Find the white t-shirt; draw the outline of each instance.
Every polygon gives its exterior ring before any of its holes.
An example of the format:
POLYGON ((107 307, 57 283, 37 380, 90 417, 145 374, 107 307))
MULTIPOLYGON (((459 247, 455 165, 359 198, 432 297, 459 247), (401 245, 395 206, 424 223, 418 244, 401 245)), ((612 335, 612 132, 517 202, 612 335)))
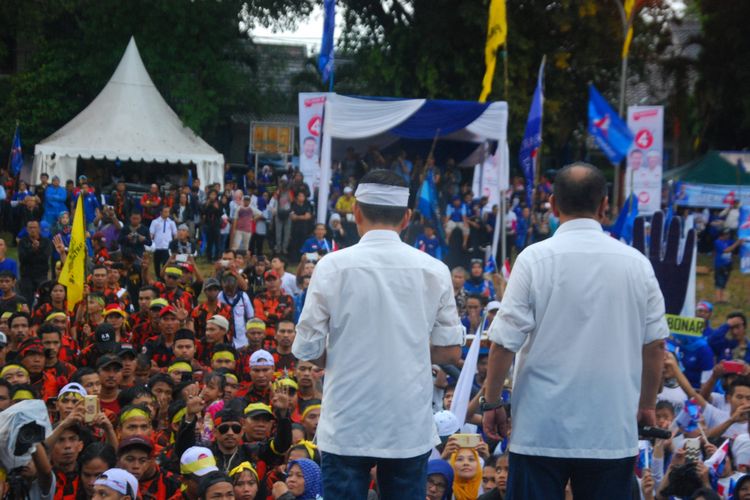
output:
POLYGON ((285 271, 281 279, 281 288, 283 292, 289 295, 294 296, 300 293, 301 291, 297 286, 296 280, 296 276, 293 274, 285 271))
POLYGON ((457 346, 463 342, 463 328, 458 317, 449 270, 444 263, 402 242, 395 231, 373 230, 366 233, 357 245, 325 255, 315 267, 291 352, 300 360, 313 360, 327 352, 321 415, 317 430, 318 446, 322 451, 339 455, 387 458, 407 458, 425 454, 439 442, 432 411, 433 387, 430 346, 457 346))
MULTIPOLYGON (((703 410, 703 417, 706 425, 709 430, 718 426, 730 419, 730 411, 721 410, 710 404, 707 404, 703 410)), ((748 422, 737 422, 730 425, 728 429, 722 434, 722 437, 727 438, 734 438, 740 434, 744 434, 748 432, 748 422)))
POLYGON ((664 301, 651 264, 639 251, 608 236, 596 220, 580 218, 563 223, 552 237, 527 247, 516 260, 499 310, 489 330, 489 339, 516 353, 512 412, 513 428, 510 441, 510 452, 547 457, 615 459, 638 455, 637 414, 641 384, 643 346, 667 337, 669 332, 665 317, 664 301))

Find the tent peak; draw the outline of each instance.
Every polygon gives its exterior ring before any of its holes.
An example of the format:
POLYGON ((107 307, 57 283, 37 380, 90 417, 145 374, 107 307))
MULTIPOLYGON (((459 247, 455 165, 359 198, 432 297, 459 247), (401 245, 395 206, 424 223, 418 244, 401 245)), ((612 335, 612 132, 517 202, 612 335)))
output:
POLYGON ((136 44, 135 39, 132 35, 126 49, 118 65, 109 82, 130 85, 154 86, 149 74, 145 67, 136 44))

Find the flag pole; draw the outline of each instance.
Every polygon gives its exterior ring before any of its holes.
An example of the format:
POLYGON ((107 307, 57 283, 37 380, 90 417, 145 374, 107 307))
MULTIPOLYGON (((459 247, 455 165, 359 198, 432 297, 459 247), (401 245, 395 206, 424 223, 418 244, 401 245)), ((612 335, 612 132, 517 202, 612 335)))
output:
MULTIPOLYGON (((534 173, 535 177, 534 188, 534 193, 537 194, 540 179, 541 169, 541 157, 543 141, 543 118, 544 114, 543 112, 544 106, 542 98, 540 120, 540 142, 534 162, 534 173)), ((539 84, 542 84, 542 96, 544 96, 543 79, 541 73, 545 67, 546 63, 546 53, 542 59, 537 80, 539 84)), ((529 209, 533 211, 533 207, 529 209)), ((532 200, 529 201, 533 204, 532 200)))
MULTIPOLYGON (((625 119, 626 80, 628 63, 628 54, 624 53, 621 58, 620 88, 619 93, 619 114, 621 118, 625 119)), ((614 183, 613 190, 614 206, 619 209, 621 200, 620 192, 621 190, 621 166, 618 162, 614 167, 614 183)), ((624 6, 620 0, 613 0, 617 8, 621 18, 623 33, 623 44, 627 39, 628 35, 629 21, 624 6)))

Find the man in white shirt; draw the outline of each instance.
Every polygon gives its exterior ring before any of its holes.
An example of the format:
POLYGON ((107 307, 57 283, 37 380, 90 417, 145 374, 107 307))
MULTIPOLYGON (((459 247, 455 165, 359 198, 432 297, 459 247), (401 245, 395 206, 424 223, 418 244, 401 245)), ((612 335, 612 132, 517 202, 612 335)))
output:
POLYGON ((631 499, 634 460, 638 453, 638 423, 655 426, 655 403, 662 376, 664 338, 668 337, 664 300, 650 262, 640 252, 604 234, 600 223, 607 209, 606 180, 597 168, 580 162, 563 168, 556 177, 550 205, 562 224, 551 238, 530 246, 518 256, 499 311, 489 330, 492 343, 485 391, 481 403, 485 433, 497 439, 498 419, 503 417, 500 394, 506 375, 515 355, 515 367, 507 499, 562 500, 569 480, 575 498, 631 499))
POLYGON ((463 332, 457 313, 449 270, 442 262, 400 241, 398 234, 409 222, 410 212, 407 208, 409 192, 402 177, 387 170, 373 170, 363 177, 357 190, 354 214, 361 241, 354 246, 326 255, 315 267, 291 352, 299 359, 312 361, 325 369, 321 417, 317 430, 318 445, 322 453, 323 488, 327 498, 366 498, 371 468, 376 465, 380 496, 385 499, 423 500, 426 496, 426 466, 430 451, 439 441, 432 418, 432 364, 457 364, 463 332))
POLYGON ((170 256, 169 250, 169 246, 171 242, 177 234, 177 228, 175 222, 170 217, 170 207, 162 207, 160 216, 151 222, 149 230, 153 244, 154 252, 153 259, 155 275, 159 277, 161 268, 168 260, 170 256))

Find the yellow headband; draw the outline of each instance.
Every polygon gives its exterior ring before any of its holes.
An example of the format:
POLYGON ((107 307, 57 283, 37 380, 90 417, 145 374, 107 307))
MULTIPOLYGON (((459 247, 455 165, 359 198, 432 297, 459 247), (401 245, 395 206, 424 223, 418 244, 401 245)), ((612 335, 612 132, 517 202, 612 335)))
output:
POLYGON ((67 321, 67 316, 65 313, 61 312, 54 312, 50 314, 45 318, 45 322, 48 322, 54 319, 61 318, 66 319, 67 321))
POLYGON ((179 276, 181 277, 183 273, 182 272, 179 268, 175 267, 168 267, 164 269, 164 273, 167 275, 171 274, 174 275, 179 276))
POLYGON ((280 387, 285 386, 295 390, 298 390, 298 384, 293 380, 289 378, 279 378, 274 384, 274 388, 277 389, 280 387))
POLYGON ((266 411, 271 415, 273 415, 272 409, 269 405, 262 403, 252 403, 247 406, 244 410, 244 414, 247 414, 253 411, 260 410, 266 411))
POLYGON ((30 400, 35 399, 31 391, 25 390, 19 390, 14 393, 12 400, 16 401, 21 400, 30 400))
POLYGON ((219 360, 223 360, 236 361, 234 354, 228 351, 220 351, 215 353, 214 353, 211 359, 212 361, 219 360))
POLYGON ((232 381, 234 383, 238 383, 238 379, 237 376, 232 373, 224 373, 225 379, 232 381))
POLYGON ((71 395, 77 399, 82 400, 85 398, 79 393, 77 392, 70 391, 60 394, 58 399, 68 394, 71 395))
POLYGON ((308 453, 310 459, 313 460, 315 459, 315 450, 317 450, 317 446, 312 442, 307 440, 302 440, 297 443, 297 447, 298 446, 300 445, 305 447, 305 448, 308 453))
POLYGON ((191 365, 186 362, 178 362, 174 363, 168 368, 167 373, 172 373, 176 371, 187 372, 191 372, 192 374, 192 369, 191 365))
POLYGON ((186 414, 186 407, 184 407, 179 410, 176 413, 173 417, 171 421, 174 425, 175 424, 181 421, 182 419, 186 414))
POLYGON ((320 404, 312 404, 305 409, 301 415, 301 418, 304 419, 307 415, 307 414, 313 410, 322 408, 320 404))
POLYGON ((131 418, 138 417, 143 417, 150 421, 150 417, 149 413, 139 408, 131 408, 125 412, 121 415, 119 420, 121 425, 127 420, 131 418))
POLYGON ((20 369, 28 378, 29 374, 28 372, 23 366, 16 364, 10 364, 3 367, 3 368, 0 372, 0 377, 5 377, 9 372, 14 370, 15 369, 20 369))
POLYGON ((211 456, 199 459, 195 462, 187 464, 180 464, 180 472, 182 475, 193 474, 197 471, 203 469, 207 467, 216 466, 216 462, 215 457, 211 456))
POLYGON ((250 471, 254 476, 257 482, 259 480, 257 472, 250 462, 246 461, 241 463, 230 471, 229 474, 230 478, 234 478, 235 475, 239 475, 244 471, 250 471))
POLYGON ((266 326, 265 322, 259 319, 250 319, 246 324, 246 329, 248 330, 257 327, 265 330, 266 326))

